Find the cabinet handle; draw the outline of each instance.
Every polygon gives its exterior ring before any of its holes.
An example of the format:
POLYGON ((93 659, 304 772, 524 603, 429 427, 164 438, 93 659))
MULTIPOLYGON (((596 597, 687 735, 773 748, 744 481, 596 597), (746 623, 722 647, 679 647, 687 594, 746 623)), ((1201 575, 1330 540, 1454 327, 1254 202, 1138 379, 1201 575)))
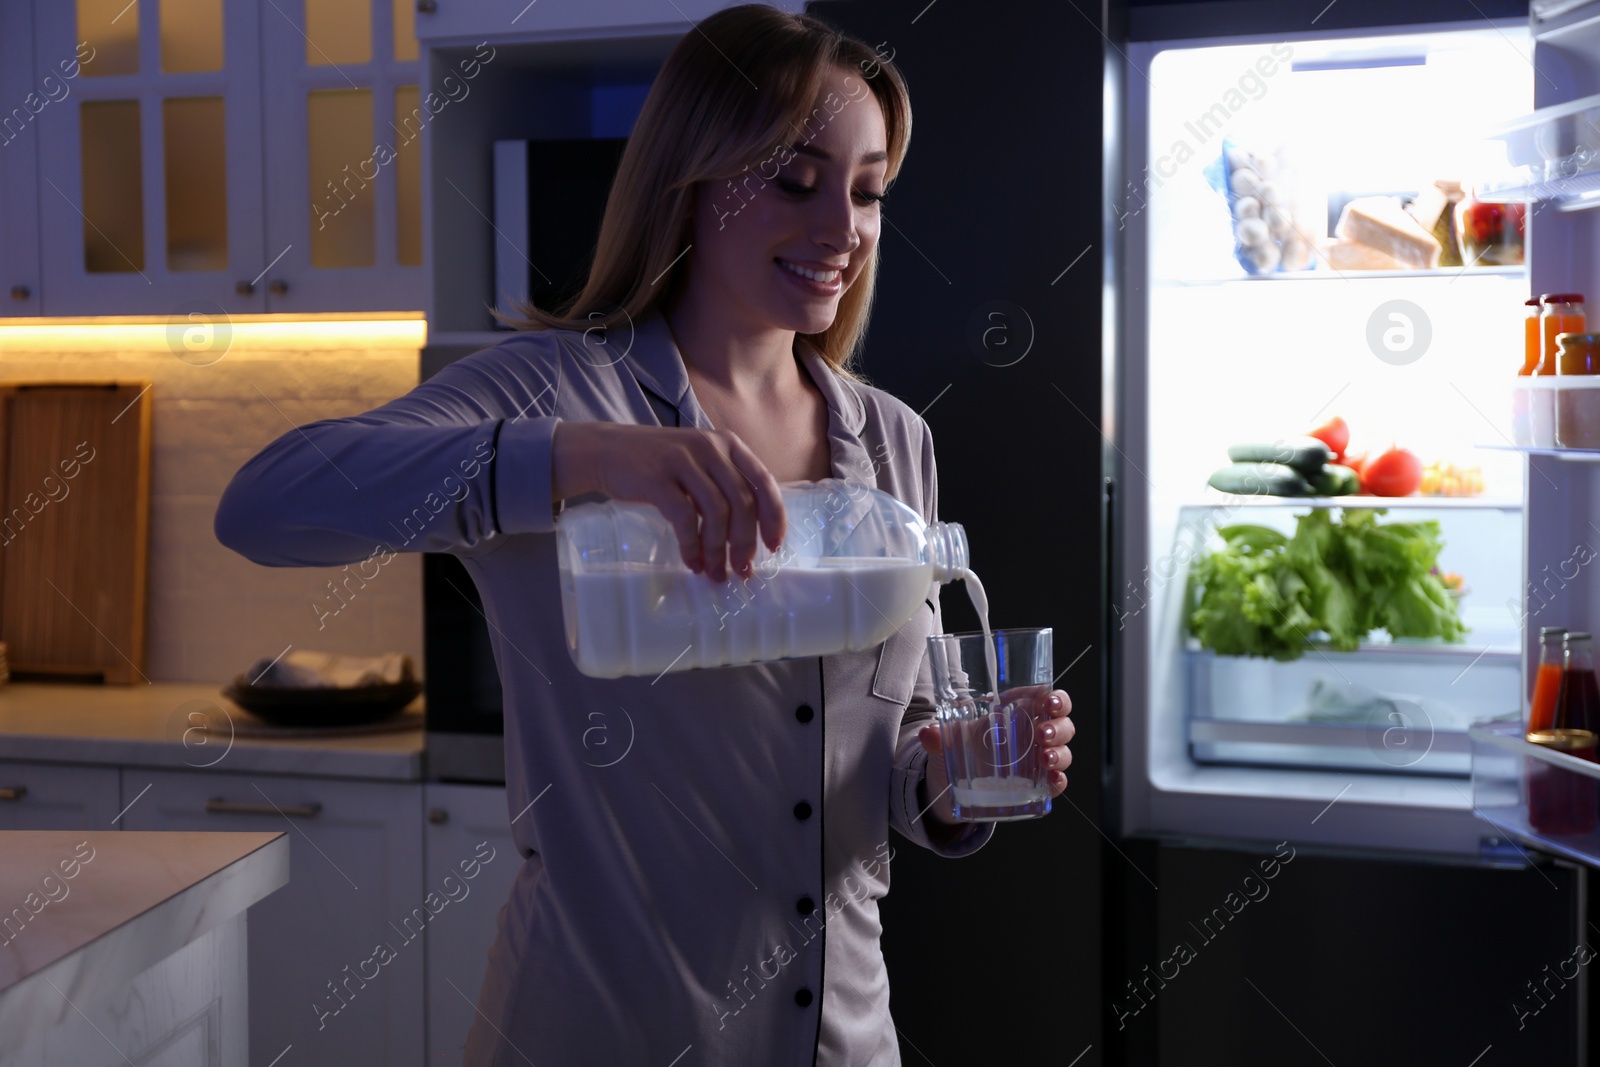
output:
POLYGON ((10 292, 12 299, 19 301, 25 301, 29 299, 31 295, 31 291, 27 285, 15 285, 11 287, 10 292))
POLYGON ((322 806, 318 801, 297 805, 278 805, 248 802, 229 801, 219 798, 211 798, 205 804, 206 813, 272 815, 281 814, 288 816, 307 818, 313 817, 320 813, 322 806))
POLYGON ((27 795, 27 788, 24 786, 14 786, 12 787, 0 787, 0 800, 21 800, 27 795))
POLYGON ((417 0, 416 9, 418 13, 425 14, 432 14, 436 12, 437 8, 436 0, 417 0))
POLYGON ((240 280, 235 283, 235 291, 237 295, 244 296, 248 296, 253 294, 255 290, 255 286, 252 281, 240 280))
POLYGON ((447 823, 449 817, 447 809, 439 808, 433 808, 428 811, 427 818, 431 824, 439 825, 447 823))
POLYGON ((268 287, 271 294, 280 296, 286 294, 289 290, 289 285, 287 281, 281 278, 271 280, 268 287))

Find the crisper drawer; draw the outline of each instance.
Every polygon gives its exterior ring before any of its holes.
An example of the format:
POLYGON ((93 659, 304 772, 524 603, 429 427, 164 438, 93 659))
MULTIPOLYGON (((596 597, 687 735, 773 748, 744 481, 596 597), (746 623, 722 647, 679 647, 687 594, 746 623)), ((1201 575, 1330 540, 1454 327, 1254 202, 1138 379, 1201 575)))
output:
POLYGON ((120 774, 115 767, 87 767, 74 765, 0 761, 0 830, 113 830, 119 811, 120 774))
POLYGON ((1191 754, 1196 762, 1466 777, 1471 773, 1471 746, 1468 730, 1473 723, 1520 712, 1520 661, 1517 649, 1396 643, 1367 646, 1348 654, 1316 647, 1295 661, 1282 662, 1256 657, 1221 656, 1192 647, 1186 652, 1190 711, 1188 732, 1191 754))
POLYGON ((1600 765, 1525 741, 1523 721, 1519 716, 1477 725, 1470 730, 1472 749, 1472 789, 1474 814, 1509 837, 1527 846, 1593 866, 1600 867, 1600 765))

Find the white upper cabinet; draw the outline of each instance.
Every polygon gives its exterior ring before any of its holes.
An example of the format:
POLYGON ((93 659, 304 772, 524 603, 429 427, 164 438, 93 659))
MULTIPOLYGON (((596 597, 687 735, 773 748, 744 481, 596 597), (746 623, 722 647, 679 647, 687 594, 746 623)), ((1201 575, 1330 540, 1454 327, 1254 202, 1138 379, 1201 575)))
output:
MULTIPOLYGON (((55 97, 33 120, 38 155, 36 188, 0 203, 11 233, 10 218, 38 204, 38 302, 12 296, 5 314, 87 315, 405 310, 422 308, 420 154, 417 143, 401 149, 387 127, 416 85, 420 68, 409 3, 377 0, 35 0, 32 10, 35 78, 42 62, 56 77, 55 97), (377 150, 386 141, 399 153, 377 150)), ((7 39, 27 16, 12 11, 0 31, 7 39)))

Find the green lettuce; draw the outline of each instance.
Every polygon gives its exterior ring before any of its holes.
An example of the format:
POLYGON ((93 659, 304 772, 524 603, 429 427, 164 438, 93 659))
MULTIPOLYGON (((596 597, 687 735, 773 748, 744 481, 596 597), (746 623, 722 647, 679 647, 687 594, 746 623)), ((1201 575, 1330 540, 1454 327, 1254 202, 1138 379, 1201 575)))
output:
POLYGON ((1204 647, 1221 654, 1292 660, 1302 656, 1314 635, 1320 634, 1334 650, 1352 651, 1375 629, 1384 629, 1393 637, 1461 642, 1466 631, 1454 603, 1433 571, 1443 544, 1437 521, 1380 523, 1384 509, 1349 509, 1338 522, 1326 508, 1298 517, 1294 537, 1251 523, 1220 528, 1223 545, 1198 559, 1190 571, 1184 611, 1189 630, 1204 647))

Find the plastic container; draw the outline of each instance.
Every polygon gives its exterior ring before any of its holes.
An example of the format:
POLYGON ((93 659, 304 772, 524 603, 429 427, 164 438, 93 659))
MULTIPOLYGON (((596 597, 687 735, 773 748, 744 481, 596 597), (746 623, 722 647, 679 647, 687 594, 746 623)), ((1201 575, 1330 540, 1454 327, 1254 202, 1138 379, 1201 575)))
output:
POLYGON ((1523 384, 1528 394, 1528 417, 1529 435, 1528 446, 1547 449, 1556 447, 1555 438, 1555 400, 1558 377, 1541 375, 1529 378, 1523 384))
POLYGON ((1600 375, 1579 376, 1558 376, 1554 381, 1554 389, 1548 391, 1554 398, 1554 445, 1566 449, 1600 450, 1600 375))
POLYGON ((1541 380, 1531 377, 1519 377, 1512 387, 1511 402, 1511 437, 1513 445, 1519 447, 1530 447, 1533 441, 1532 424, 1532 400, 1534 388, 1541 380))
POLYGON ((926 524, 915 511, 880 490, 832 479, 781 486, 788 522, 785 542, 775 554, 761 546, 751 578, 715 582, 684 567, 672 525, 651 505, 613 502, 583 504, 565 509, 557 520, 558 558, 567 644, 577 668, 587 676, 609 678, 823 655, 871 648, 887 639, 921 607, 933 585, 964 577, 970 564, 965 531, 955 523, 926 524))

